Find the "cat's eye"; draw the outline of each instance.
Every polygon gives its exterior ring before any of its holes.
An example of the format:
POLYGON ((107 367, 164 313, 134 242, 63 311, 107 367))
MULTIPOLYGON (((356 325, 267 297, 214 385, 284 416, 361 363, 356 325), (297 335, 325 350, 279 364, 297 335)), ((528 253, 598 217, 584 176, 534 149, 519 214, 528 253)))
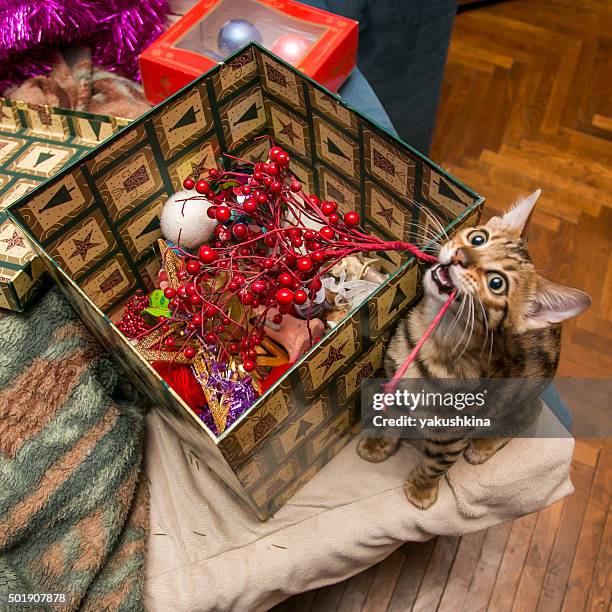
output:
POLYGON ((476 230, 471 232, 468 236, 468 241, 473 245, 478 247, 486 243, 488 239, 488 235, 486 231, 482 230, 476 230))
POLYGON ((487 276, 487 282, 488 286, 493 293, 500 295, 505 294, 507 291, 508 284, 506 278, 502 275, 498 273, 489 273, 487 276))

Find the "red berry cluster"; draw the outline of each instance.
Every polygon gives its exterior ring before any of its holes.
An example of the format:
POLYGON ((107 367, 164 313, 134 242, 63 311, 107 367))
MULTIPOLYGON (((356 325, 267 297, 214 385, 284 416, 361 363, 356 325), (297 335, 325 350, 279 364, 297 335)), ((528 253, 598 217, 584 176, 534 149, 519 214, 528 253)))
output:
POLYGON ((149 297, 141 292, 139 292, 130 298, 126 304, 122 319, 117 325, 120 331, 125 334, 128 338, 135 338, 140 336, 147 332, 152 327, 146 323, 141 314, 144 309, 148 307, 149 303, 149 297))
MULTIPOLYGON (((292 313, 295 305, 301 305, 314 298, 322 286, 321 276, 343 257, 354 253, 380 250, 417 249, 411 245, 399 242, 384 242, 359 230, 360 216, 355 210, 342 214, 336 202, 320 200, 317 196, 304 193, 301 184, 291 172, 289 154, 276 145, 269 150, 269 162, 251 164, 252 172, 221 171, 215 168, 208 170, 206 179, 187 178, 183 185, 186 190, 193 190, 212 204, 206 212, 217 222, 212 243, 201 245, 197 256, 181 250, 184 264, 178 273, 181 284, 177 289, 167 288, 164 295, 169 299, 174 323, 179 322, 182 329, 182 350, 192 355, 193 347, 188 345, 195 337, 209 349, 219 349, 219 358, 240 357, 244 370, 251 371, 258 365, 256 347, 263 340, 265 320, 270 309, 278 310, 274 317, 276 323, 281 323, 283 314, 292 313), (219 195, 214 186, 233 179, 238 186, 219 195), (230 312, 238 300, 241 304, 240 315, 233 318, 230 312)), ((164 341, 170 350, 176 346, 175 338, 169 337, 164 341)))

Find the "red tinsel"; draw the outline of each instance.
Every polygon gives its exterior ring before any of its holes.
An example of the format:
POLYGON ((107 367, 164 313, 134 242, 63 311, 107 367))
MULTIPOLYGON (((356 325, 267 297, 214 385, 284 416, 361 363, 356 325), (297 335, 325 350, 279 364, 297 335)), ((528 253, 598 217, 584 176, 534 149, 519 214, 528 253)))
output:
POLYGON ((195 377, 190 366, 188 365, 169 362, 153 362, 151 365, 169 385, 185 402, 189 406, 196 411, 200 411, 207 407, 206 399, 201 386, 195 377))

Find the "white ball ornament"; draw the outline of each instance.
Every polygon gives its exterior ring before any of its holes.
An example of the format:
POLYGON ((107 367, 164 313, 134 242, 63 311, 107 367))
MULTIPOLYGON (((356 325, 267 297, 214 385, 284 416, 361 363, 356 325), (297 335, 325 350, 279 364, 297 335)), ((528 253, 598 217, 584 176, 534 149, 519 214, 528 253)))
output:
POLYGON ((160 220, 160 226, 163 237, 174 244, 183 248, 191 249, 199 246, 211 238, 217 221, 208 217, 207 210, 212 204, 208 200, 192 191, 179 191, 172 195, 166 202, 163 207, 160 220))

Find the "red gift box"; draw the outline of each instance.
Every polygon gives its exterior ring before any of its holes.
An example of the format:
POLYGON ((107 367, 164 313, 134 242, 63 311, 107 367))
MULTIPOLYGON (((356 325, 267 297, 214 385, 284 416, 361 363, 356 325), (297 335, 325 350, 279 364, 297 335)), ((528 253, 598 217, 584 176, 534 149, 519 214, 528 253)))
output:
MULTIPOLYGON (((290 0, 201 0, 140 55, 140 64, 145 94, 152 103, 157 104, 213 67, 229 53, 221 43, 227 42, 226 38, 219 38, 219 34, 230 20, 250 20, 263 45, 330 90, 337 91, 355 66, 358 40, 358 22, 290 0)), ((237 43, 236 36, 229 41, 237 43)))

